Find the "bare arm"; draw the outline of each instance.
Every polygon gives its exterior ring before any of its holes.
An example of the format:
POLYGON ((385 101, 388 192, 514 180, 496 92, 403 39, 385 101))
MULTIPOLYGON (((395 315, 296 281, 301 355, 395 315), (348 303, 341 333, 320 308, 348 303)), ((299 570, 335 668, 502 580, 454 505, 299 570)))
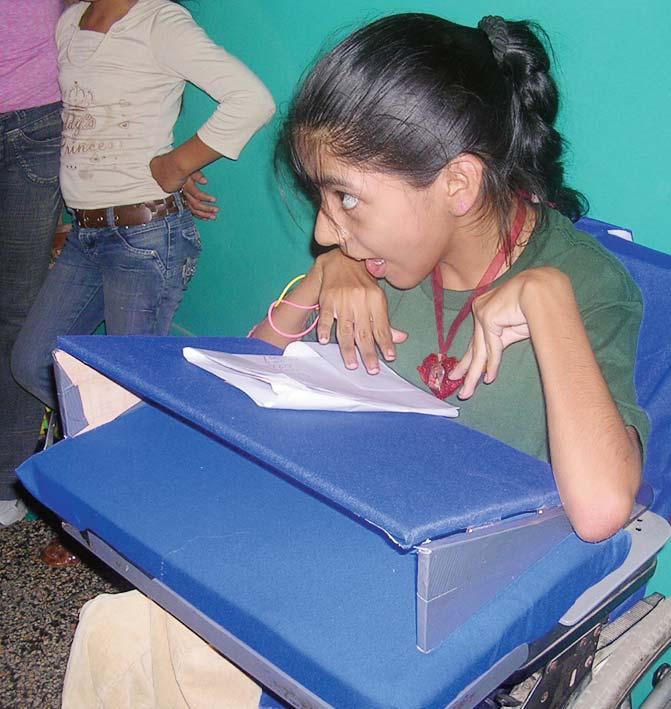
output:
POLYGON ((558 488, 566 510, 578 534, 587 541, 599 541, 612 535, 625 524, 630 514, 641 480, 641 456, 636 432, 625 426, 595 358, 582 321, 569 279, 556 270, 551 281, 541 284, 540 279, 531 279, 523 294, 523 307, 529 320, 532 339, 540 367, 546 401, 551 457, 558 488))
MULTIPOLYGON (((304 330, 311 312, 295 308, 285 303, 282 303, 273 310, 272 317, 274 325, 284 333, 297 333, 304 330)), ((295 303, 307 306, 317 304, 321 283, 318 270, 314 265, 307 275, 291 292, 288 299, 295 303)), ((279 334, 270 324, 267 318, 256 326, 253 332, 253 337, 260 339, 283 349, 297 338, 286 338, 279 334)))
POLYGON ((170 193, 177 191, 182 188, 191 174, 221 157, 221 154, 208 146, 196 134, 188 140, 167 153, 153 158, 150 163, 150 169, 154 178, 165 192, 170 193))
POLYGON ((466 379, 459 396, 469 398, 484 372, 486 382, 492 382, 497 375, 503 351, 511 343, 530 337, 538 360, 546 403, 551 462, 562 501, 576 532, 586 541, 600 541, 617 532, 628 520, 641 480, 641 458, 637 433, 625 426, 592 350, 569 278, 555 268, 543 267, 525 271, 477 300, 473 307, 475 322, 474 338, 467 354, 450 376, 455 379, 465 374, 466 379))

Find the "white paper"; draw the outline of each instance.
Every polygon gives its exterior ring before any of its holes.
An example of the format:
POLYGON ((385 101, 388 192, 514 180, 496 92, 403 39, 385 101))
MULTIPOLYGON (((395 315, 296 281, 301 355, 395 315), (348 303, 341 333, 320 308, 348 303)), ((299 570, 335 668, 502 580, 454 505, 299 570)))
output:
POLYGON ((407 382, 381 362, 379 374, 369 376, 361 362, 356 370, 346 370, 336 344, 321 345, 308 342, 294 342, 287 347, 283 355, 239 355, 187 347, 182 352, 189 362, 206 370, 242 390, 260 406, 271 408, 352 411, 388 411, 420 413, 448 417, 458 416, 458 408, 439 400, 407 382))

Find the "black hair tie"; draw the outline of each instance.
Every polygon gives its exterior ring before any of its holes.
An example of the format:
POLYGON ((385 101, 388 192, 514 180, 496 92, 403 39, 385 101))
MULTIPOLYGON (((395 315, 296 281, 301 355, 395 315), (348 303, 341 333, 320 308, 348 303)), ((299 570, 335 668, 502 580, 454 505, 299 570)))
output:
POLYGON ((478 24, 478 28, 485 33, 491 45, 494 58, 498 65, 500 64, 508 49, 508 29, 506 21, 501 16, 487 16, 482 18, 478 24))

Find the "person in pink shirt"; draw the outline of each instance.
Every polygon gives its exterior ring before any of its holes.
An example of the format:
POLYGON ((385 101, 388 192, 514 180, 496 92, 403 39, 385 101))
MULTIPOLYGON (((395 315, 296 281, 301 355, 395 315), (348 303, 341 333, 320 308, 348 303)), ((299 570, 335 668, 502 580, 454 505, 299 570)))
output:
POLYGON ((43 405, 14 381, 10 367, 10 354, 15 340, 47 273, 53 236, 62 206, 59 188, 59 173, 61 130, 61 108, 54 34, 57 21, 66 3, 62 0, 42 0, 37 22, 34 0, 14 0, 3 6, 3 19, 0 25, 0 402, 0 526, 9 525, 25 516, 25 505, 17 498, 15 468, 33 452, 43 411, 43 405))

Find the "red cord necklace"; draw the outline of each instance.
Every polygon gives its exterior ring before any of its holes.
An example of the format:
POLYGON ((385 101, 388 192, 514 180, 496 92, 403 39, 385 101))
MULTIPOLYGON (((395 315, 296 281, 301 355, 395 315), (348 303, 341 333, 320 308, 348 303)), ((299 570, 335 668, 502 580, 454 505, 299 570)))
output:
MULTIPOLYGON (((448 353, 458 329, 471 310, 473 301, 487 290, 498 274, 505 261, 507 250, 504 244, 492 260, 476 287, 458 313, 445 338, 444 333, 444 292, 440 270, 440 265, 436 266, 432 274, 432 284, 439 353, 429 354, 417 369, 423 381, 437 398, 444 400, 463 385, 464 379, 450 380, 448 375, 458 362, 457 357, 449 357, 448 353)), ((511 251, 515 246, 525 224, 526 210, 524 203, 520 199, 509 239, 509 247, 511 251)))

